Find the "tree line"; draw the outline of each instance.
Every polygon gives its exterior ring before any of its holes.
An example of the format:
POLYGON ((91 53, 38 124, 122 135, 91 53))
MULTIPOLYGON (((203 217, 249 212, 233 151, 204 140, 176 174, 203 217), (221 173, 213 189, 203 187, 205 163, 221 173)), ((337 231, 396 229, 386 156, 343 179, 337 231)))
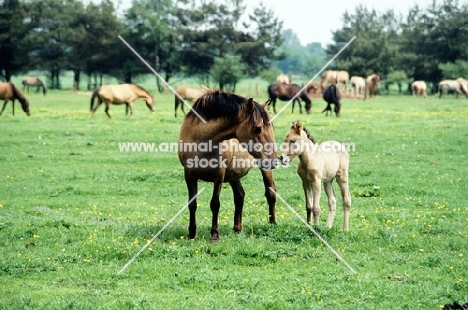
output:
MULTIPOLYGON (((210 1, 192 0, 132 0, 132 7, 120 16, 111 0, 103 0, 99 5, 92 2, 86 4, 78 0, 4 0, 0 2, 0 79, 9 81, 12 75, 32 70, 48 71, 50 88, 60 88, 60 71, 71 70, 74 74, 74 87, 78 90, 83 75, 87 76, 87 88, 99 85, 104 74, 115 76, 118 80, 129 83, 139 74, 148 73, 148 69, 118 37, 119 35, 127 42, 168 81, 176 74, 196 75, 203 80, 214 79, 220 86, 233 88, 241 76, 257 76, 265 70, 269 69, 274 61, 284 56, 275 53, 276 47, 282 44, 281 32, 282 24, 272 10, 261 4, 248 17, 242 17, 246 7, 243 0, 210 1)), ((158 79, 158 87, 163 88, 158 79)))
POLYGON ((347 70, 353 75, 366 76, 372 73, 380 74, 387 82, 387 88, 390 83, 399 84, 400 88, 402 83, 414 80, 424 80, 432 85, 434 90, 441 79, 447 78, 468 77, 468 3, 461 4, 456 0, 445 0, 439 4, 434 1, 427 9, 414 4, 405 16, 397 14, 392 10, 381 13, 368 9, 361 5, 356 7, 353 13, 346 12, 343 17, 343 27, 333 32, 333 39, 334 43, 327 46, 326 51, 329 57, 333 56, 355 35, 355 40, 338 58, 335 64, 336 68, 347 70))

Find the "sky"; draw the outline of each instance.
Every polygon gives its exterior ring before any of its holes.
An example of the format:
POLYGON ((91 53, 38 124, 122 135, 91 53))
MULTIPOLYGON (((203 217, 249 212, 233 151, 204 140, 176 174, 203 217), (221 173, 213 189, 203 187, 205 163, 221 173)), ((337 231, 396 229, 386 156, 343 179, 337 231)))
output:
MULTIPOLYGON (((292 29, 299 39, 302 45, 306 45, 313 42, 320 42, 324 48, 328 44, 333 43, 332 38, 332 32, 343 27, 342 18, 345 12, 354 13, 356 7, 360 4, 369 9, 374 9, 378 12, 382 13, 389 9, 393 9, 396 14, 406 14, 410 8, 416 5, 424 9, 430 6, 433 0, 398 0, 386 1, 364 0, 357 1, 343 0, 322 0, 318 1, 310 0, 244 0, 247 6, 246 11, 250 12, 262 2, 264 3, 267 8, 272 9, 279 20, 283 21, 283 29, 292 29)), ((113 0, 116 4, 120 3, 119 9, 125 9, 131 6, 131 0, 113 0)), ((443 0, 437 0, 438 4, 443 0)))

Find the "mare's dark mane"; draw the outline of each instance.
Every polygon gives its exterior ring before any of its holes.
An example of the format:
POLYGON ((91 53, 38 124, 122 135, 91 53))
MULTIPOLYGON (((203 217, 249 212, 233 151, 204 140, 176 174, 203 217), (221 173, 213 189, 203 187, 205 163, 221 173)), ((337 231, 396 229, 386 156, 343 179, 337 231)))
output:
MULTIPOLYGON (((237 122, 238 114, 242 109, 247 109, 248 105, 248 99, 233 93, 216 90, 208 91, 200 97, 193 103, 191 111, 186 115, 186 119, 189 121, 199 120, 197 114, 192 111, 193 110, 198 113, 201 117, 207 121, 222 119, 220 118, 226 119, 229 123, 234 124, 237 122)), ((270 119, 266 110, 256 103, 254 105, 254 113, 251 118, 252 126, 255 126, 255 120, 258 119, 262 120, 265 127, 270 125, 270 119)))
POLYGON ((137 88, 145 92, 151 97, 153 97, 147 90, 140 86, 136 84, 131 84, 133 85, 137 88))
POLYGON ((306 134, 308 139, 312 141, 314 144, 317 143, 313 137, 305 127, 303 127, 303 130, 306 134))

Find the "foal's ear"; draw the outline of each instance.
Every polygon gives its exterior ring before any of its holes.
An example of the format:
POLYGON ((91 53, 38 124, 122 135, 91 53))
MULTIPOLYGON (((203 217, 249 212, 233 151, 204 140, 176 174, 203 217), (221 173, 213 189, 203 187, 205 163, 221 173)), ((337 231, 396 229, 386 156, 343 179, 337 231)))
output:
POLYGON ((294 121, 293 123, 293 127, 298 134, 300 133, 300 132, 303 128, 302 122, 301 124, 300 121, 297 121, 294 125, 294 121))

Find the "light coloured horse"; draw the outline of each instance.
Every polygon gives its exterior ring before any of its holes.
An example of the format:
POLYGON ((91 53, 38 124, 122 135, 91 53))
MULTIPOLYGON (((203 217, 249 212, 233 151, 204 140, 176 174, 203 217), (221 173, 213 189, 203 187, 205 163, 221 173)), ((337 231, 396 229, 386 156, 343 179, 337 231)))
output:
POLYGON ((92 119, 95 112, 102 102, 106 104, 105 112, 110 119, 113 119, 108 112, 111 104, 117 104, 115 105, 126 104, 126 116, 129 117, 133 114, 133 101, 140 99, 144 99, 148 108, 154 113, 153 96, 140 86, 133 84, 120 84, 118 85, 105 85, 98 88, 94 91, 91 98, 90 109, 91 113, 88 119, 92 119), (95 98, 98 98, 98 103, 94 105, 95 98))
POLYGON ((322 74, 321 79, 321 86, 325 81, 329 84, 337 84, 337 71, 333 70, 327 70, 322 74))
POLYGON ((449 91, 452 91, 456 93, 456 98, 459 98, 459 95, 462 93, 466 95, 468 98, 468 90, 467 85, 466 87, 464 83, 460 83, 459 81, 455 80, 443 80, 438 84, 439 97, 440 99, 443 95, 443 94, 449 91))
POLYGON ((364 98, 366 89, 366 83, 364 78, 359 76, 352 76, 350 80, 351 86, 351 92, 353 97, 358 98, 364 98))
POLYGON ((427 94, 427 84, 424 82, 426 81, 418 80, 416 81, 414 81, 411 85, 412 95, 417 97, 420 96, 423 98, 426 98, 427 94))
POLYGON ((35 86, 36 88, 36 92, 39 92, 39 89, 42 88, 43 95, 46 95, 47 89, 43 82, 38 78, 36 77, 32 77, 28 76, 28 77, 23 78, 22 82, 23 86, 23 91, 27 91, 29 94, 29 87, 31 86, 35 86))
POLYGON ((291 84, 291 82, 288 76, 284 74, 281 74, 277 77, 276 82, 278 84, 287 84, 287 85, 291 84))
POLYGON ((0 112, 0 116, 6 108, 8 101, 12 101, 12 113, 14 117, 15 111, 15 100, 18 99, 24 112, 29 116, 30 115, 29 106, 29 102, 25 95, 11 82, 0 82, 0 99, 5 100, 1 111, 0 112))
MULTIPOLYGON (((373 75, 368 76, 366 80, 366 87, 368 91, 369 95, 369 99, 370 99, 376 96, 378 87, 378 84, 380 80, 380 76, 375 74, 371 74, 373 75)), ((366 99, 367 91, 366 93, 365 97, 366 99)))
POLYGON ((343 70, 339 71, 335 71, 336 73, 337 82, 337 86, 341 85, 340 84, 340 83, 344 86, 342 87, 345 93, 346 91, 347 93, 348 89, 349 73, 346 71, 343 70))
POLYGON ((300 122, 293 122, 284 140, 284 147, 281 155, 279 158, 284 165, 288 165, 297 156, 299 161, 297 172, 301 178, 306 200, 307 223, 311 223, 313 214, 314 225, 319 225, 320 209, 320 205, 321 183, 323 183, 326 194, 328 198, 328 204, 329 210, 326 225, 329 229, 332 227, 336 211, 336 199, 332 183, 335 178, 340 188, 343 204, 344 216, 343 231, 349 231, 349 219, 351 207, 351 197, 348 184, 349 155, 344 146, 340 143, 336 141, 326 141, 320 144, 317 144, 300 122))
POLYGON ((177 111, 179 104, 181 108, 181 109, 185 116, 184 106, 184 102, 180 99, 182 98, 188 100, 190 100, 193 104, 193 101, 205 93, 208 89, 206 88, 200 88, 182 85, 180 85, 176 90, 177 94, 175 94, 175 117, 177 117, 177 111))
POLYGON ((462 84, 464 84, 467 89, 468 89, 468 80, 465 79, 461 77, 460 77, 455 80, 462 84))
MULTIPOLYGON (((224 182, 229 182, 233 190, 235 206, 234 230, 239 232, 242 228, 242 211, 244 192, 239 180, 249 169, 244 168, 240 169, 227 161, 236 155, 244 158, 248 155, 244 151, 231 153, 227 150, 221 154, 223 141, 235 138, 243 145, 258 146, 247 148, 247 152, 257 160, 256 165, 264 171, 263 177, 265 186, 274 188, 273 175, 270 170, 278 165, 276 152, 274 150, 274 137, 273 126, 270 122, 269 114, 264 108, 265 104, 261 105, 250 99, 231 93, 214 90, 205 93, 195 101, 190 111, 186 114, 180 130, 178 156, 180 161, 184 168, 184 176, 188 191, 190 219, 189 224, 189 239, 195 238, 197 229, 196 220, 198 180, 214 183, 210 207, 212 212, 211 235, 210 241, 215 241, 219 240, 218 218, 220 207, 220 191, 224 182), (213 145, 209 151, 200 146, 213 145)), ((275 223, 274 209, 275 193, 267 189, 265 193, 270 207, 270 223, 275 223)))

